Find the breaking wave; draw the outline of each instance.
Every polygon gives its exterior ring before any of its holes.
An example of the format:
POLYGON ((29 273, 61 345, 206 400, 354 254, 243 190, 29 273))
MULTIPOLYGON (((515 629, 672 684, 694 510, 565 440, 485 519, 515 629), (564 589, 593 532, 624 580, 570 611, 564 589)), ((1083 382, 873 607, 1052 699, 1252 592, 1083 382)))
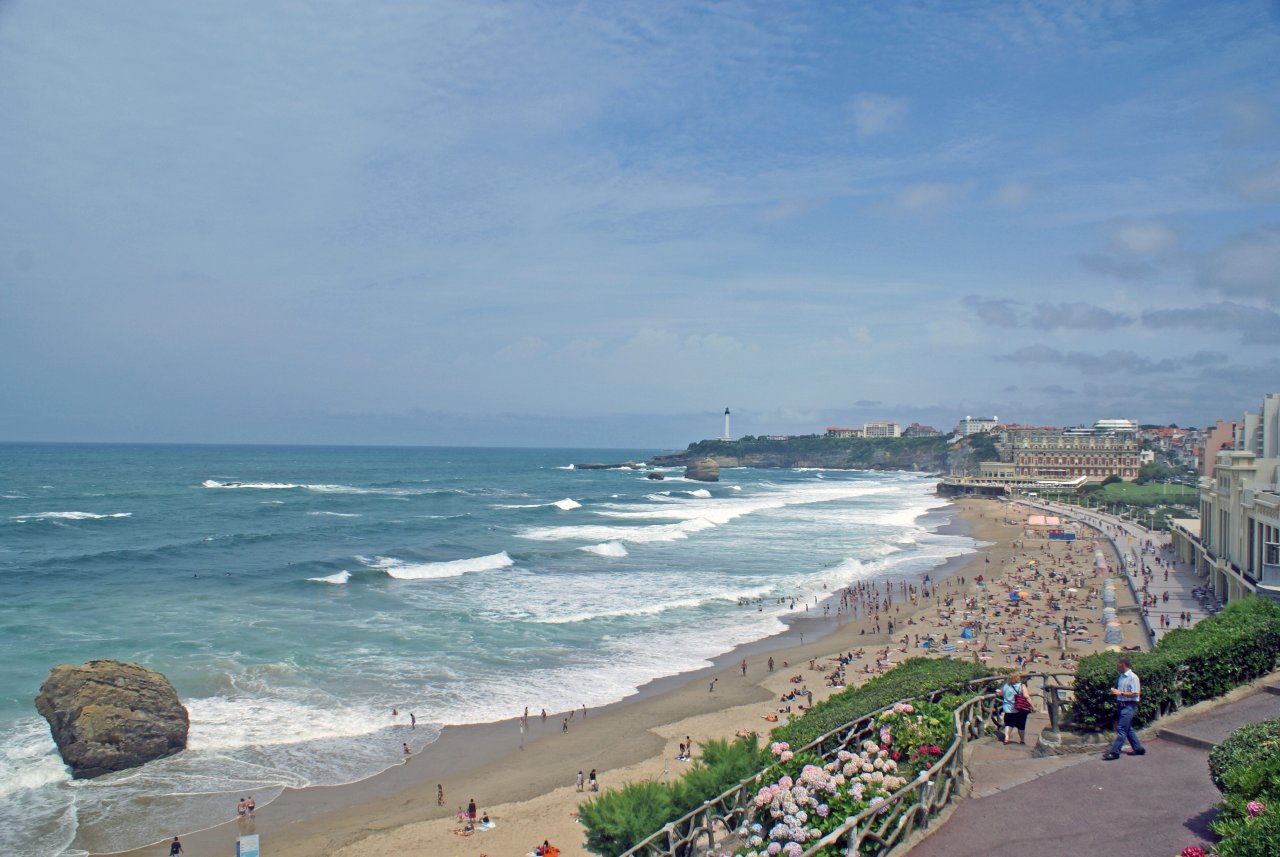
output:
POLYGON ((440 562, 416 563, 390 557, 377 557, 372 560, 360 559, 369 567, 383 570, 391 577, 402 580, 422 580, 451 578, 470 573, 493 571, 513 566, 515 561, 504 551, 496 554, 472 558, 440 562))
POLYGON ((626 548, 621 542, 615 541, 581 547, 579 550, 601 556, 610 557, 624 557, 628 555, 626 548))

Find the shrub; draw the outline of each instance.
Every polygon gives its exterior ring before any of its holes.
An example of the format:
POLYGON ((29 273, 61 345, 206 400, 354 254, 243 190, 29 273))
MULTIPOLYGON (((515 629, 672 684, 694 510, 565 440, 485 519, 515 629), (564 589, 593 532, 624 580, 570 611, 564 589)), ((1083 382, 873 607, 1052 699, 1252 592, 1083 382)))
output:
POLYGON ((586 830, 586 847, 591 851, 604 857, 616 857, 662 828, 670 820, 676 817, 673 791, 667 784, 650 781, 630 783, 617 790, 605 792, 579 806, 579 817, 586 830))
POLYGON ((759 748, 757 736, 753 735, 748 738, 740 738, 731 742, 724 740, 712 740, 703 744, 701 755, 680 780, 673 784, 673 793, 676 813, 672 818, 678 817, 694 809, 710 798, 716 796, 745 779, 756 774, 770 762, 771 756, 759 748))
MULTIPOLYGON (((1132 667, 1142 680, 1142 697, 1135 719, 1136 727, 1154 721, 1162 711, 1170 710, 1178 695, 1177 682, 1182 681, 1181 703, 1190 704, 1221 695, 1273 670, 1280 651, 1280 606, 1265 599, 1252 598, 1230 603, 1218 616, 1202 621, 1190 629, 1177 629, 1164 636, 1152 652, 1131 654, 1132 667)), ((1106 731, 1115 721, 1115 701, 1110 689, 1115 686, 1117 653, 1107 652, 1082 658, 1077 669, 1072 723, 1087 730, 1106 731)))
POLYGON ((858 687, 846 689, 817 704, 803 716, 772 731, 773 740, 784 742, 798 749, 824 734, 900 700, 918 698, 941 693, 964 694, 970 681, 993 676, 993 671, 987 667, 963 660, 931 660, 924 658, 911 658, 884 674, 858 687))
POLYGON ((582 804, 579 809, 579 817, 587 832, 587 848, 594 853, 610 857, 615 857, 701 804, 760 771, 768 762, 770 756, 759 748, 757 736, 753 734, 733 741, 715 740, 703 744, 700 758, 693 763, 682 778, 673 783, 643 782, 630 784, 620 789, 606 792, 582 804))
POLYGON ((1222 839, 1212 850, 1220 857, 1257 857, 1280 854, 1280 807, 1271 806, 1253 818, 1247 814, 1243 817, 1215 821, 1210 826, 1222 839))
POLYGON ((1228 791, 1226 780, 1227 772, 1235 768, 1246 767, 1269 756, 1280 758, 1280 719, 1248 724, 1237 729, 1211 750, 1208 760, 1210 776, 1215 786, 1224 793, 1228 791))

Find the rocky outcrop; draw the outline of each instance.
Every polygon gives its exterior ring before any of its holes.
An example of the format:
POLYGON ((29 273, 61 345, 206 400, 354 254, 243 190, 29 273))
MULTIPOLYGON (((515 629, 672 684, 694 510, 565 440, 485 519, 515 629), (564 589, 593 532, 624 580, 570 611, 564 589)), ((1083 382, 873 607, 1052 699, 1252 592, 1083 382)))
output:
POLYGON ((976 456, 970 446, 974 438, 967 438, 953 444, 943 437, 897 438, 831 438, 819 436, 799 436, 794 438, 774 439, 749 437, 731 441, 707 440, 693 443, 684 451, 653 456, 650 466, 669 468, 688 465, 709 458, 722 467, 781 468, 813 468, 855 470, 903 470, 923 472, 952 472, 951 459, 958 453, 975 468, 980 461, 995 459, 994 448, 976 456))
POLYGON ((170 682, 160 673, 138 665, 112 660, 93 660, 81 666, 59 665, 51 671, 35 699, 36 710, 50 723, 51 732, 65 763, 71 767, 74 778, 91 778, 141 765, 151 760, 176 754, 186 747, 190 717, 170 682))
POLYGON ((687 465, 684 474, 685 478, 707 482, 718 482, 720 477, 720 466, 716 460, 708 457, 699 459, 691 462, 687 465))

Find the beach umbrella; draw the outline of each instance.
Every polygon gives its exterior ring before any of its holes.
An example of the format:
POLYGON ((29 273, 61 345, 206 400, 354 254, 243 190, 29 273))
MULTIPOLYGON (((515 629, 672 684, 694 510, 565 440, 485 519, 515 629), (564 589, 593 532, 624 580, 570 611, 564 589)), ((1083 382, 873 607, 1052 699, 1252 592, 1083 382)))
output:
POLYGON ((1031 592, 1024 590, 1022 590, 1018 593, 1021 598, 1027 598, 1031 597, 1031 592))

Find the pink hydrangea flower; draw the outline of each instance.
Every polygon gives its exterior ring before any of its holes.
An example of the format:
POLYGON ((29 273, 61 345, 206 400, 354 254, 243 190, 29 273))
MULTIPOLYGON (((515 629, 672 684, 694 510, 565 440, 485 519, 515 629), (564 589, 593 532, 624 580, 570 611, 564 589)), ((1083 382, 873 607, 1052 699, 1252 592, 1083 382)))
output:
POLYGON ((1250 817, 1256 817, 1266 811, 1267 807, 1262 803, 1258 801, 1251 801, 1246 805, 1246 809, 1250 817))

